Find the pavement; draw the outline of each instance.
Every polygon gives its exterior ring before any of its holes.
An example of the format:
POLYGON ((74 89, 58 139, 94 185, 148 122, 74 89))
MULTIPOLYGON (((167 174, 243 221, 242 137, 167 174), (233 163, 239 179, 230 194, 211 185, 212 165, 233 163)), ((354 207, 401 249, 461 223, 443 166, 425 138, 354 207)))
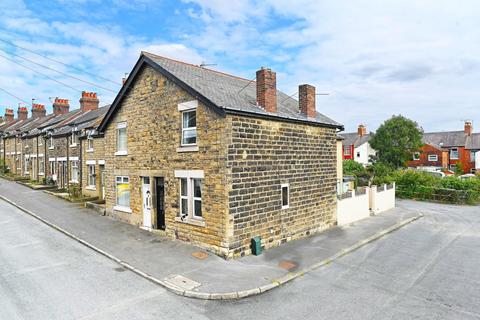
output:
POLYGON ((67 202, 40 191, 35 191, 19 184, 1 179, 0 184, 0 196, 18 207, 81 243, 91 248, 112 260, 124 268, 132 271, 154 283, 159 284, 176 294, 203 299, 237 299, 262 293, 286 283, 295 278, 304 277, 306 273, 326 265, 391 232, 421 217, 421 213, 414 207, 403 206, 344 227, 335 227, 308 238, 289 242, 279 247, 267 250, 261 256, 250 256, 235 260, 225 260, 210 253, 206 259, 197 259, 191 254, 202 250, 197 247, 152 233, 107 217, 98 215, 95 211, 84 208, 77 204, 67 202))

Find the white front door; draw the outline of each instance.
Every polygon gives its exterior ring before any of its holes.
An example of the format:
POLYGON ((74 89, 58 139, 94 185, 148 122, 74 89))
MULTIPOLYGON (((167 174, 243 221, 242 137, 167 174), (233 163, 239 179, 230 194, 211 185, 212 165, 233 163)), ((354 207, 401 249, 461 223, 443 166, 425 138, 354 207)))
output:
POLYGON ((144 177, 142 178, 143 182, 142 184, 143 206, 143 227, 147 228, 151 228, 152 226, 151 216, 152 204, 152 197, 150 183, 150 177, 144 177))

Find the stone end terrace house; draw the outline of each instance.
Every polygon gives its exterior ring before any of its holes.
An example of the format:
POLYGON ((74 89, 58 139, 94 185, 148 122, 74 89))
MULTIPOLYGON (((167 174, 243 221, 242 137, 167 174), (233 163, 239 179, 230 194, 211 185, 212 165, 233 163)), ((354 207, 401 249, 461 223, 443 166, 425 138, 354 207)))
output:
POLYGON ((336 132, 343 129, 342 125, 315 111, 315 88, 306 84, 299 87, 299 102, 276 89, 276 73, 264 67, 256 73, 256 82, 143 52, 98 129, 104 136, 105 159, 106 207, 108 214, 148 229, 163 229, 168 236, 197 244, 227 258, 236 257, 251 253, 251 238, 260 237, 262 245, 267 248, 317 232, 336 223, 336 193, 337 171, 336 132))
POLYGON ((407 163, 409 167, 429 167, 441 169, 441 168, 448 169, 451 171, 455 171, 457 163, 461 163, 462 168, 464 173, 475 173, 480 167, 480 161, 479 157, 480 147, 480 133, 473 133, 473 129, 472 122, 466 121, 463 131, 434 132, 428 133, 424 133, 423 138, 424 145, 422 147, 421 152, 414 154, 413 159, 407 163))

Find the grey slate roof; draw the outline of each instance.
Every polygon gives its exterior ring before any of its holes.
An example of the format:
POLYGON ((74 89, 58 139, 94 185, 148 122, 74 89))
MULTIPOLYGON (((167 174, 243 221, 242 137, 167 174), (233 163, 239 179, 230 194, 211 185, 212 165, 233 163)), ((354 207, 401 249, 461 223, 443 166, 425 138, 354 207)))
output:
POLYGON ((332 126, 342 127, 342 125, 322 114, 317 112, 316 118, 312 119, 300 113, 299 108, 298 101, 290 97, 277 89, 277 113, 270 113, 256 105, 256 82, 194 65, 162 57, 145 52, 141 53, 147 57, 164 69, 182 81, 218 106, 227 110, 279 117, 287 119, 324 124, 332 126))
POLYGON ((464 146, 468 149, 480 150, 480 133, 475 133, 468 137, 467 136, 466 146, 464 146))
POLYGON ((430 144, 441 147, 464 147, 466 143, 466 135, 464 131, 447 131, 445 132, 440 132, 424 133, 423 138, 424 143, 430 144))
POLYGON ((356 148, 360 146, 369 141, 371 137, 370 134, 363 135, 361 138, 356 131, 353 133, 344 133, 340 134, 344 137, 343 145, 348 145, 348 146, 352 145, 356 148))

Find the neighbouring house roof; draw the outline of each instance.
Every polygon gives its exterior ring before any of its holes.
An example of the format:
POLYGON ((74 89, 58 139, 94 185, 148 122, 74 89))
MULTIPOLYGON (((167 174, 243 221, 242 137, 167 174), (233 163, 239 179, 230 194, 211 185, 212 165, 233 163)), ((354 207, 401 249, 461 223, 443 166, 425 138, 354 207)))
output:
POLYGON ((73 118, 68 121, 63 122, 60 126, 55 127, 52 133, 52 137, 53 136, 59 137, 57 136, 67 135, 71 133, 73 128, 76 127, 77 130, 81 130, 100 117, 103 117, 108 110, 110 105, 109 105, 93 110, 91 110, 81 113, 77 116, 73 118))
POLYGON ((467 149, 480 150, 480 133, 475 133, 467 137, 465 147, 467 149))
POLYGON ((349 146, 354 145, 355 149, 356 148, 362 145, 370 140, 370 134, 366 134, 362 136, 361 136, 356 132, 352 133, 341 133, 344 138, 344 140, 343 144, 349 146))
POLYGON ((137 74, 146 63, 188 92, 201 102, 219 113, 236 113, 261 117, 281 119, 287 121, 301 122, 338 128, 343 130, 343 126, 337 122, 318 112, 315 118, 309 118, 300 112, 298 101, 277 89, 277 112, 271 113, 258 106, 256 102, 256 85, 255 81, 242 78, 191 64, 170 59, 145 52, 142 53, 127 81, 120 91, 100 126, 99 130, 103 131, 106 125, 116 111, 123 97, 129 90, 137 74))
POLYGON ((423 142, 425 143, 442 147, 465 147, 466 143, 466 138, 467 136, 464 131, 448 131, 444 132, 440 132, 424 133, 423 138, 423 142))

